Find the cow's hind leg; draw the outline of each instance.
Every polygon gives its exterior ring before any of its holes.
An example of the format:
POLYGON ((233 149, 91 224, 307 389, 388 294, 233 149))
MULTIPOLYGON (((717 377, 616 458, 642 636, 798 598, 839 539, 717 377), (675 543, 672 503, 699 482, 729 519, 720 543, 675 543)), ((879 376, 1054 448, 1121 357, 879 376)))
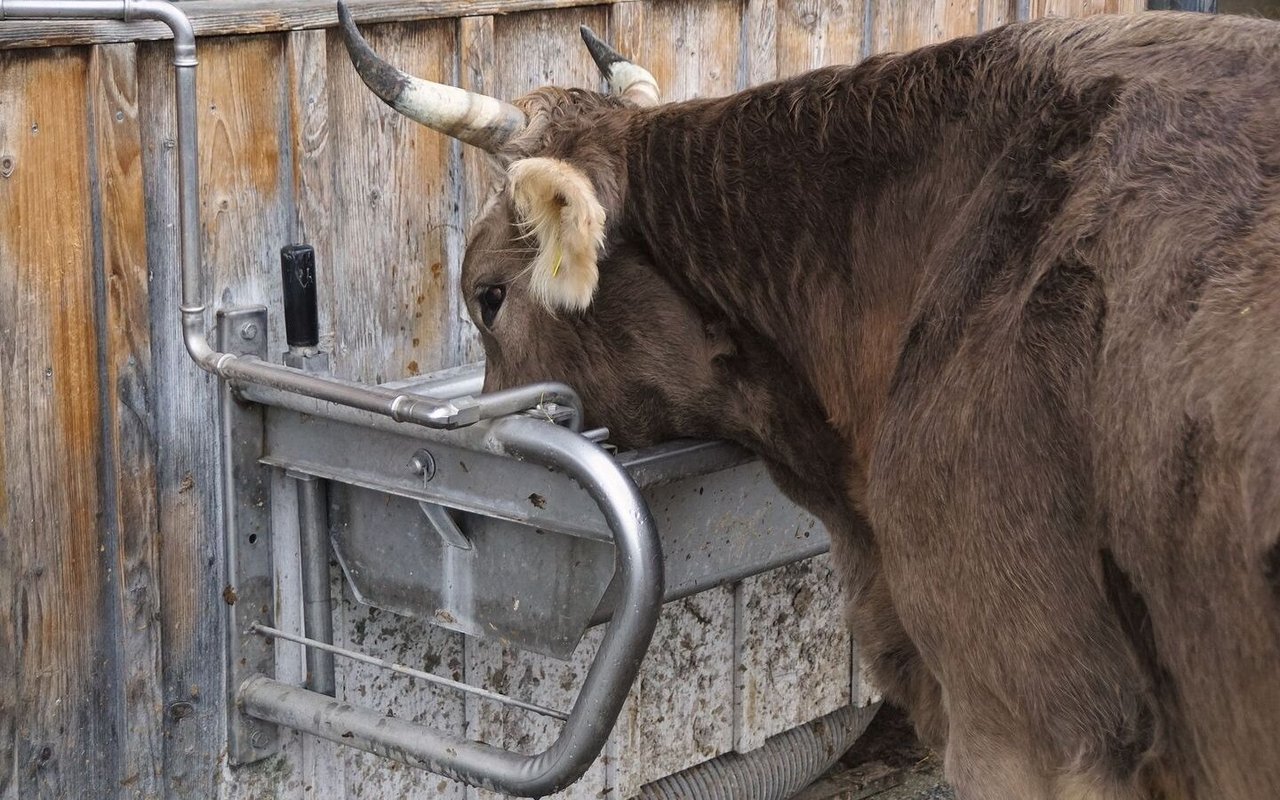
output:
POLYGON ((1031 737, 1025 735, 993 734, 953 719, 945 759, 946 777, 956 791, 957 800, 1156 800, 1132 778, 1118 778, 1100 771, 1062 772, 1047 766, 1044 759, 1030 749, 1031 737))
POLYGON ((945 776, 954 789, 958 800, 1055 800, 1052 784, 1025 748, 1025 737, 1010 737, 990 734, 953 715, 944 761, 945 776), (1016 739, 1024 741, 1022 747, 1016 739))

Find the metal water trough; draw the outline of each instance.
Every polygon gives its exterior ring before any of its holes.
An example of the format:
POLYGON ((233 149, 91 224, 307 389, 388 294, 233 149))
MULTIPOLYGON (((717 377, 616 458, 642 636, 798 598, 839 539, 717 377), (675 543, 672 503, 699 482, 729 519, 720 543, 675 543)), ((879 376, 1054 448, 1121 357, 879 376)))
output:
MULTIPOLYGON (((219 309, 217 347, 207 339, 209 320, 202 292, 195 109, 195 36, 180 8, 159 0, 0 0, 0 18, 159 20, 173 31, 179 159, 183 336, 193 361, 222 379, 224 498, 227 553, 229 762, 242 765, 275 753, 282 725, 486 788, 526 796, 543 796, 575 781, 600 753, 640 666, 663 602, 825 552, 827 536, 814 520, 786 501, 747 453, 724 443, 679 442, 639 452, 615 453, 601 443, 607 432, 582 432, 582 406, 572 388, 559 384, 540 384, 488 395, 481 392, 482 367, 474 366, 396 384, 366 386, 332 378, 316 342, 305 290, 287 306, 290 351, 281 365, 267 360, 265 308, 219 309), (590 626, 607 621, 607 631, 571 710, 549 709, 395 665, 393 669, 564 721, 554 745, 537 755, 521 755, 334 699, 333 656, 387 665, 376 657, 333 646, 328 578, 330 544, 359 600, 474 636, 491 638, 566 659, 590 626), (302 550, 305 637, 275 627, 275 578, 271 543, 272 471, 282 470, 296 481, 302 550), (306 687, 275 680, 274 638, 287 638, 308 646, 306 687)), ((314 269, 303 251, 286 251, 285 272, 314 287, 314 269)))

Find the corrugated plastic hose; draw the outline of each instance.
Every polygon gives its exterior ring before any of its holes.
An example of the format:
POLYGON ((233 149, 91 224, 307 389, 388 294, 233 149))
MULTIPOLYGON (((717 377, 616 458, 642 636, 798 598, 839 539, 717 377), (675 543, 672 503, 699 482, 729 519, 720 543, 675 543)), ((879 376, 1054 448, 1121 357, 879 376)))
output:
POLYGON ((861 708, 847 706, 799 727, 771 737, 759 748, 746 754, 729 753, 641 787, 638 797, 642 800, 787 800, 826 772, 848 750, 874 717, 879 704, 861 708))

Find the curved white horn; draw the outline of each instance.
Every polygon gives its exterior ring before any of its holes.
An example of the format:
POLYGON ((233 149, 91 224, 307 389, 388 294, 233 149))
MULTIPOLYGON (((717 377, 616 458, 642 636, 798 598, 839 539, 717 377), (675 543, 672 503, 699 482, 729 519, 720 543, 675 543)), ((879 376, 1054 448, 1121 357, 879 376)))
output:
POLYGON ((618 95, 640 107, 647 107, 659 104, 661 96, 656 80, 649 71, 627 59, 598 37, 585 25, 580 25, 580 33, 595 62, 608 83, 611 93, 618 95))
POLYGON ((523 130, 527 123, 526 115, 513 105, 488 96, 414 77, 395 68, 377 56, 359 32, 346 5, 339 0, 337 8, 341 30, 350 58, 365 84, 381 99, 400 113, 428 127, 490 152, 495 152, 513 136, 523 130))

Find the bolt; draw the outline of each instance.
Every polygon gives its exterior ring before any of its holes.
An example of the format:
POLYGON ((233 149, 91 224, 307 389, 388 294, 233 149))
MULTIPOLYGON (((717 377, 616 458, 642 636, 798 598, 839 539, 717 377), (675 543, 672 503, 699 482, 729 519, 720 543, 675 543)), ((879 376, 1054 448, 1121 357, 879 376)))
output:
POLYGON ((240 331, 241 338, 247 341, 253 340, 257 337, 259 330, 256 323, 250 322, 243 325, 240 331))
POLYGON ((411 459, 410 464, 415 473, 423 477, 425 481, 429 481, 434 477, 436 469, 434 459, 426 449, 417 451, 411 459))

